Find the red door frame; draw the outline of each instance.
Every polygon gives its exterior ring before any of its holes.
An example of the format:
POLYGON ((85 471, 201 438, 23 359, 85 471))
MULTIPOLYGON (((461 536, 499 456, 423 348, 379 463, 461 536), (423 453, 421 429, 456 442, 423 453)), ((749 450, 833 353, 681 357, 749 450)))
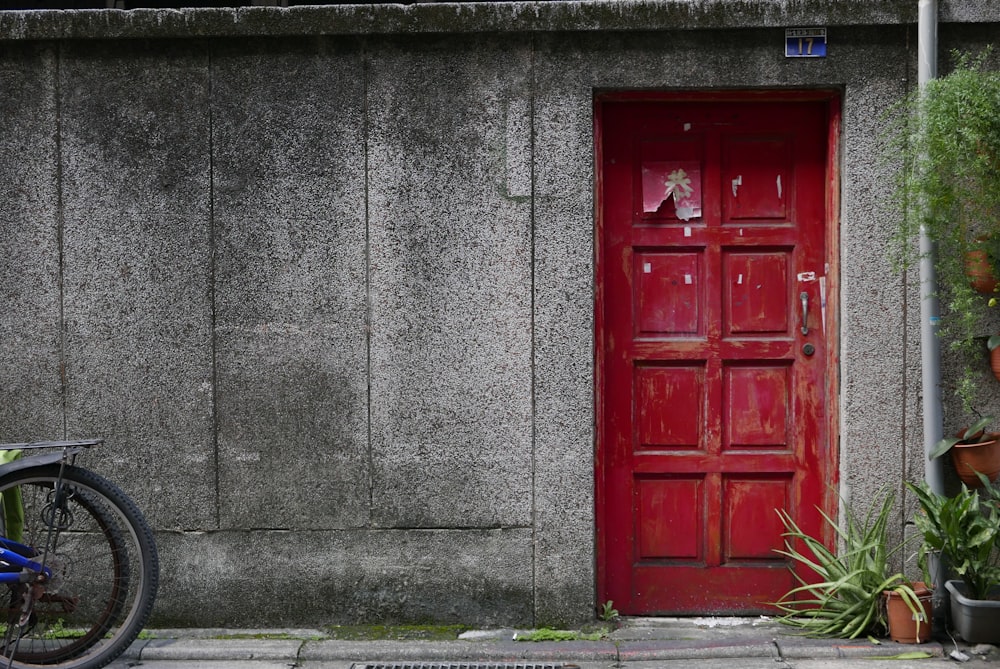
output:
MULTIPOLYGON (((826 184, 826 213, 825 230, 829 285, 828 304, 833 311, 839 310, 839 213, 841 92, 829 89, 804 90, 684 91, 614 91, 597 93, 594 98, 595 191, 594 196, 595 233, 594 240, 595 286, 595 375, 595 512, 596 584, 597 602, 605 602, 607 592, 605 519, 604 514, 605 427, 601 418, 604 414, 604 399, 602 395, 605 342, 603 250, 604 227, 603 214, 603 106, 605 102, 741 102, 756 101, 779 102, 826 102, 828 112, 826 184)), ((839 452, 839 330, 835 328, 830 332, 825 363, 828 370, 826 391, 828 400, 827 427, 830 443, 825 452, 828 460, 822 465, 830 475, 831 483, 823 493, 823 511, 835 519, 838 506, 839 452)), ((829 527, 822 538, 829 548, 834 549, 834 533, 829 527)))

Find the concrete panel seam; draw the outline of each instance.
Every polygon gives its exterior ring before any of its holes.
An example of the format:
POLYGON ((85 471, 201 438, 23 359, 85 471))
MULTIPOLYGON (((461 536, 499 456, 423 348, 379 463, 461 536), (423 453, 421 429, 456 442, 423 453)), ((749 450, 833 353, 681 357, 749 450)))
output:
POLYGON ((63 184, 63 165, 61 89, 61 75, 62 45, 57 45, 53 53, 53 86, 55 125, 54 129, 56 172, 56 224, 58 263, 57 278, 58 286, 59 369, 62 423, 62 436, 66 439, 68 431, 68 388, 66 347, 67 333, 65 310, 65 266, 64 243, 65 220, 63 184))
POLYGON ((369 103, 371 70, 368 46, 366 42, 361 48, 362 72, 362 130, 364 174, 363 183, 365 284, 365 326, 366 430, 367 473, 368 481, 368 526, 372 528, 375 512, 374 451, 372 425, 372 334, 373 311, 371 233, 370 186, 370 107, 369 103))
POLYGON ((212 450, 215 484, 215 528, 221 528, 222 520, 222 489, 219 436, 220 428, 218 409, 218 359, 216 268, 215 189, 214 105, 213 98, 213 47, 209 46, 206 52, 207 63, 208 113, 208 247, 209 316, 211 320, 211 335, 210 348, 212 389, 211 390, 212 450))

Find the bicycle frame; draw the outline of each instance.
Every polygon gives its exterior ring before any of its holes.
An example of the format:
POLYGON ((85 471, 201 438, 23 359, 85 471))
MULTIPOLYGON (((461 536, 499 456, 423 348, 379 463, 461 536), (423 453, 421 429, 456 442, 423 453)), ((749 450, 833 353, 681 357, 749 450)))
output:
POLYGON ((35 580, 40 571, 47 580, 52 574, 50 569, 22 554, 34 552, 31 548, 0 536, 0 583, 27 583, 35 580), (19 567, 20 571, 6 571, 7 565, 19 567))
POLYGON ((104 440, 95 439, 82 441, 47 441, 0 444, 0 611, 0 667, 39 666, 87 669, 109 665, 135 640, 151 614, 160 575, 154 534, 134 502, 111 481, 75 463, 79 454, 104 440))
MULTIPOLYGON (((77 454, 84 449, 104 442, 99 440, 61 441, 47 441, 23 443, 12 443, 0 444, 0 450, 32 451, 36 449, 61 449, 61 452, 35 453, 0 466, 0 476, 28 467, 59 462, 72 462, 77 454)), ((40 572, 46 580, 52 577, 51 569, 34 560, 36 553, 34 549, 0 535, 0 583, 27 583, 35 580, 40 572), (10 570, 9 567, 17 567, 17 571, 10 570)))

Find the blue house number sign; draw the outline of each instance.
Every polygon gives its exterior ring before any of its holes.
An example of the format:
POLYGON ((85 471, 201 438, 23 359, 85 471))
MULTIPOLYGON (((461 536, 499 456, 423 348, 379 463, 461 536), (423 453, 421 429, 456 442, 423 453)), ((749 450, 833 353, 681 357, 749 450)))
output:
POLYGON ((827 41, 826 28, 787 28, 785 32, 785 56, 791 58, 821 58, 827 56, 827 41))

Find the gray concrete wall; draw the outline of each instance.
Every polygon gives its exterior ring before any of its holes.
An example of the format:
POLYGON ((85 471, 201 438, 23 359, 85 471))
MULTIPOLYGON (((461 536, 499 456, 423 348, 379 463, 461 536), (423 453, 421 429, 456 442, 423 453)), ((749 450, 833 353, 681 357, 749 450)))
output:
MULTIPOLYGON (((568 624, 591 618, 594 610, 594 91, 604 89, 835 87, 843 91, 840 227, 841 478, 856 499, 922 474, 916 296, 884 261, 890 226, 875 147, 880 114, 914 84, 915 3, 740 1, 633 3, 522 3, 224 10, 0 13, 0 290, 3 294, 0 439, 102 435, 108 442, 86 461, 125 487, 157 529, 164 567, 156 624, 256 625, 383 621, 454 621, 475 624, 568 624), (823 60, 785 60, 780 46, 785 25, 830 25, 830 56, 823 60)), ((1000 9, 947 1, 942 8, 947 43, 982 43, 996 27, 1000 9)))

